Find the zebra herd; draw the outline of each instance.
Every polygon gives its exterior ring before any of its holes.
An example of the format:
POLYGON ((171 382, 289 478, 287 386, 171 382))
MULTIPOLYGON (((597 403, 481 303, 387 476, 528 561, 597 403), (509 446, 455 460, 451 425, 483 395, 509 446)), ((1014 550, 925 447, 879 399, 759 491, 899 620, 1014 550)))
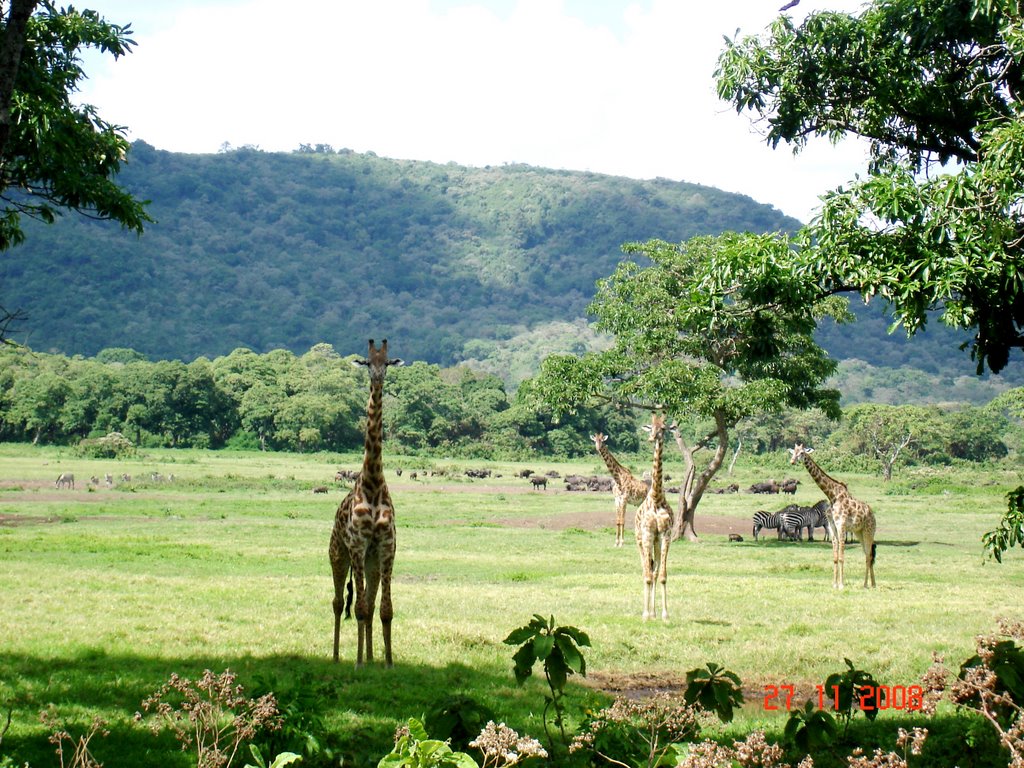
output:
POLYGON ((803 506, 791 504, 776 512, 756 511, 753 516, 753 537, 756 542, 759 532, 765 529, 778 530, 778 540, 786 539, 797 541, 803 541, 803 529, 807 530, 808 541, 813 541, 813 532, 815 528, 823 528, 826 541, 830 540, 830 533, 834 526, 829 515, 830 503, 824 499, 812 506, 803 506))

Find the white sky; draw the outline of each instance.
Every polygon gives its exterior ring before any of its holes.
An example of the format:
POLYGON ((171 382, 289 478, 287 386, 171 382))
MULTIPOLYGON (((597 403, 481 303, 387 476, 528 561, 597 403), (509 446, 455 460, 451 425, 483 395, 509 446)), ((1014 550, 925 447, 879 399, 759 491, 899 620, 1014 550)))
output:
MULTIPOLYGON (((169 151, 215 153, 225 142, 282 152, 317 143, 390 157, 483 166, 516 163, 645 178, 661 177, 699 183, 742 193, 806 221, 824 191, 849 181, 865 164, 865 150, 851 142, 836 148, 820 139, 795 158, 786 146, 771 151, 747 117, 716 98, 712 75, 725 35, 759 33, 774 19, 784 0, 301 0, 87 0, 79 6, 93 8, 113 23, 131 23, 136 50, 122 59, 88 57, 81 100, 95 105, 105 120, 129 127, 129 136, 169 151)), ((850 0, 804 0, 790 12, 798 19, 814 9, 858 11, 863 3, 850 0)))

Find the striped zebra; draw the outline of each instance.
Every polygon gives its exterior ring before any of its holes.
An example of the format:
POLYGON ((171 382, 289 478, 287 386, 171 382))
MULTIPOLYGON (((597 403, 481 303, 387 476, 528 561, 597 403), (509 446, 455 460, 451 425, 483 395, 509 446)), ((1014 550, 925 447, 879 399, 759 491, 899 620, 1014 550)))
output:
POLYGON ((781 512, 770 513, 766 511, 760 510, 753 514, 753 537, 755 541, 758 540, 758 533, 764 529, 772 529, 779 530, 779 538, 781 538, 781 532, 780 528, 781 522, 781 512))
POLYGON ((814 514, 810 507, 804 507, 795 504, 791 504, 780 510, 780 538, 796 541, 802 541, 803 528, 808 528, 808 540, 813 540, 813 530, 814 514))

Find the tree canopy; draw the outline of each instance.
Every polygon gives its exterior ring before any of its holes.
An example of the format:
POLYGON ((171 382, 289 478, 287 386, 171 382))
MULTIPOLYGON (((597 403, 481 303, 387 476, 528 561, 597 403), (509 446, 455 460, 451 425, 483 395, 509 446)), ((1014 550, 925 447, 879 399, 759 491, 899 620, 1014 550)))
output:
POLYGON ((534 384, 538 396, 560 414, 592 401, 665 412, 676 417, 696 418, 705 428, 694 436, 677 429, 676 437, 686 465, 675 534, 693 535, 693 514, 708 483, 720 467, 729 441, 729 431, 744 417, 778 411, 785 407, 819 408, 834 418, 839 414, 839 392, 822 386, 836 365, 812 338, 817 321, 827 316, 846 320, 845 300, 832 299, 796 304, 776 304, 765 292, 765 285, 789 285, 788 292, 802 290, 788 271, 789 245, 785 236, 726 233, 718 237, 701 236, 676 245, 657 240, 627 245, 624 251, 652 264, 648 266, 625 260, 610 278, 599 281, 597 295, 589 310, 598 317, 597 328, 613 335, 616 341, 608 350, 577 356, 549 356, 534 384), (696 473, 695 454, 706 447, 714 451, 700 475, 696 473), (743 275, 760 274, 761 281, 747 281, 743 275))
POLYGON ((811 13, 799 26, 784 14, 763 34, 728 40, 716 70, 718 93, 740 112, 752 112, 764 127, 768 145, 790 144, 797 152, 813 137, 868 139, 871 156, 865 175, 825 195, 820 213, 799 235, 792 268, 825 294, 855 291, 866 297, 879 296, 891 305, 894 320, 912 334, 925 325, 930 310, 940 309, 945 323, 973 333, 969 346, 979 369, 1003 370, 1012 349, 1024 347, 1024 278, 1020 270, 1024 237, 1024 125, 1021 108, 1024 26, 1018 4, 1007 0, 874 0, 858 15, 830 12, 811 13))
MULTIPOLYGON (((91 105, 74 103, 74 95, 85 74, 81 66, 81 50, 91 47, 119 58, 131 50, 130 27, 109 23, 93 11, 62 8, 37 0, 13 0, 0 18, 0 220, 0 251, 23 242, 22 215, 52 223, 62 210, 72 210, 96 218, 114 220, 139 233, 149 218, 142 203, 121 187, 115 179, 129 146, 121 127, 105 122, 91 105)), ((0 339, 19 313, 0 310, 0 339)))

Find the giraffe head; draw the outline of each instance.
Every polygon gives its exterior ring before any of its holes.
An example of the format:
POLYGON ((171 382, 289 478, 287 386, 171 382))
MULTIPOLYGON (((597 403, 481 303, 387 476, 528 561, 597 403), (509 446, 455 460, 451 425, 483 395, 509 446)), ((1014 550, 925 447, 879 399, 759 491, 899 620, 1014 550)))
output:
MULTIPOLYGON (((649 442, 658 442, 662 441, 666 426, 663 415, 656 413, 652 413, 651 425, 646 425, 642 428, 649 433, 649 442)), ((674 424, 668 429, 674 429, 676 424, 674 424)))
POLYGON ((376 350, 373 338, 368 341, 368 355, 366 360, 357 359, 353 361, 353 365, 363 366, 367 366, 372 381, 378 382, 382 381, 389 366, 400 366, 404 364, 403 360, 397 358, 393 359, 388 359, 387 348, 388 344, 387 339, 383 340, 380 348, 376 350))
POLYGON ((594 443, 597 450, 600 451, 605 444, 607 440, 607 436, 602 433, 598 432, 598 433, 591 435, 590 438, 594 443))
POLYGON ((809 447, 805 447, 803 444, 797 443, 793 449, 790 449, 791 456, 790 463, 794 464, 801 460, 806 455, 810 455, 814 449, 809 447))

